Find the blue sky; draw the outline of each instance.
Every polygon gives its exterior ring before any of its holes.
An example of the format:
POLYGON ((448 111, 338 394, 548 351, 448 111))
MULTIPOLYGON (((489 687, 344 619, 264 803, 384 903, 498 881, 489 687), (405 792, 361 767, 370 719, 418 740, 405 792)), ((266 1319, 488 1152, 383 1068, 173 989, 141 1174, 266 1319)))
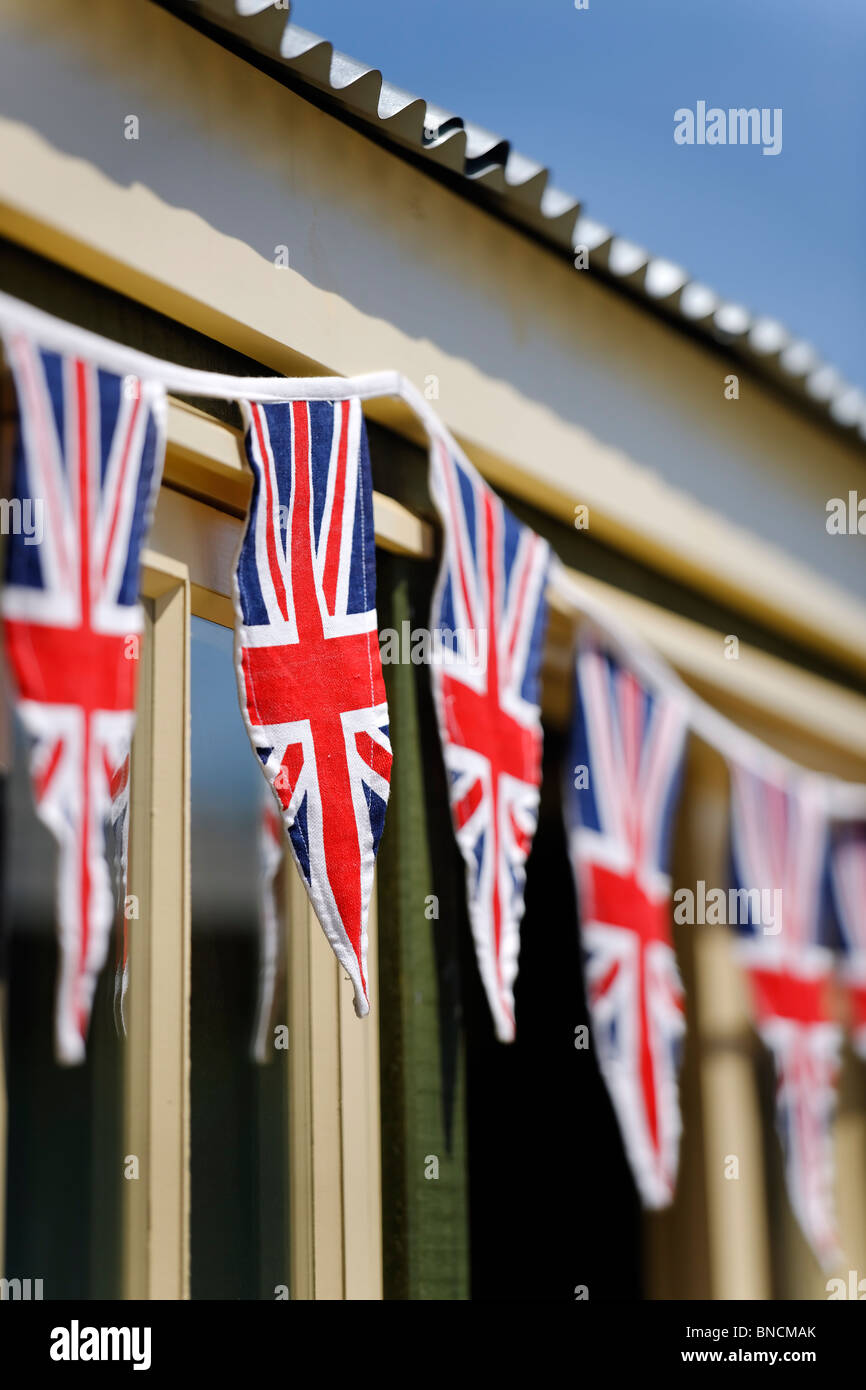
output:
POLYGON ((857 384, 866 388, 866 4, 861 0, 590 0, 588 11, 576 11, 571 0, 294 0, 292 20, 332 40, 337 48, 382 69, 387 79, 509 138, 516 149, 551 166, 555 184, 580 198, 587 214, 658 255, 674 260, 715 290, 761 314, 779 318, 857 384), (752 146, 678 146, 673 141, 674 111, 703 100, 710 106, 783 108, 783 147, 775 158, 752 146))

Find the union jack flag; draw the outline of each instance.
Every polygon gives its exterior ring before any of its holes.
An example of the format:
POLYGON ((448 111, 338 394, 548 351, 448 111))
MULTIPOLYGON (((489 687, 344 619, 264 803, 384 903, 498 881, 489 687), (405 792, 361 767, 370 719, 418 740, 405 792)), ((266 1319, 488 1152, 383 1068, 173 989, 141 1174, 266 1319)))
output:
POLYGON ((432 685, 449 787, 452 822, 467 869, 468 907, 479 967, 499 1040, 512 1041, 515 1031, 513 987, 517 972, 520 924, 524 908, 525 866, 537 823, 541 774, 542 734, 538 701, 539 673, 546 621, 545 591, 550 549, 532 530, 520 524, 472 469, 455 459, 442 441, 435 440, 431 453, 431 490, 444 524, 444 547, 432 608, 432 685))
POLYGON ((368 1014, 367 925, 375 858, 384 824, 392 758, 377 632, 372 488, 366 435, 359 400, 344 401, 297 401, 265 405, 245 403, 247 455, 254 474, 252 500, 235 572, 236 652, 240 702, 251 741, 281 806, 292 852, 319 920, 334 951, 354 985, 356 1014, 368 1014))
POLYGON ((131 745, 142 618, 138 597, 140 550, 148 530, 162 465, 165 399, 161 387, 100 370, 85 361, 41 350, 25 337, 15 335, 7 343, 7 356, 15 378, 21 425, 15 468, 15 497, 44 518, 41 543, 33 544, 23 530, 10 536, 2 605, 6 646, 19 715, 32 740, 30 763, 36 810, 59 843, 57 911, 60 951, 55 1033, 58 1059, 69 1064, 82 1061, 96 980, 105 959, 115 907, 105 839, 131 745))
POLYGON ((279 897, 277 876, 283 862, 285 835, 275 800, 269 787, 263 782, 258 832, 259 870, 259 967, 257 1002, 252 1044, 252 1059, 265 1065, 273 1059, 273 1033, 278 982, 285 976, 284 936, 280 930, 279 897))
POLYGON ((839 829, 835 835, 831 853, 831 879, 833 900, 844 953, 841 965, 841 974, 849 995, 851 1032, 854 1048, 866 1060, 866 824, 852 824, 839 829))
POLYGON ((670 1204, 675 1189, 681 1128, 677 1082, 684 1030, 683 993, 672 942, 669 863, 671 834, 686 740, 687 715, 680 701, 649 692, 632 672, 587 633, 578 648, 571 753, 564 800, 570 852, 578 894, 585 977, 592 1032, 601 1071, 613 1103, 629 1161, 645 1207, 659 1208, 670 1204))
POLYGON ((842 1030, 829 1014, 834 957, 822 940, 826 882, 827 824, 819 780, 806 776, 786 786, 775 785, 736 764, 732 768, 732 848, 734 875, 744 907, 738 926, 738 952, 749 980, 757 1030, 774 1059, 777 1082, 776 1111, 791 1206, 804 1233, 823 1264, 832 1267, 839 1255, 833 1196, 834 1172, 832 1130, 842 1030), (772 892, 776 901, 769 911, 764 900, 772 892))
POLYGON ((115 770, 110 786, 111 805, 108 818, 107 853, 112 881, 112 888, 119 913, 118 925, 115 932, 115 972, 113 1010, 117 1037, 126 1036, 126 999, 129 981, 129 941, 126 893, 129 853, 130 809, 130 756, 115 770))

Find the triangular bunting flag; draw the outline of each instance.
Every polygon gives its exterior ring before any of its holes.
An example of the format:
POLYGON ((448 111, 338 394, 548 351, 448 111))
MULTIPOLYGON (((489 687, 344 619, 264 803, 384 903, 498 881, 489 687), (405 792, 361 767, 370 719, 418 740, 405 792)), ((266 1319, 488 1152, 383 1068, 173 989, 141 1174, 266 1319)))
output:
POLYGON ((550 549, 531 529, 519 523, 473 469, 457 458, 438 437, 431 446, 431 491, 443 521, 443 550, 431 615, 433 693, 448 779, 451 813, 457 841, 466 864, 468 905, 479 968, 499 1040, 509 1043, 515 1035, 513 988, 518 966, 520 924, 524 909, 525 865, 536 829, 541 776, 542 734, 538 700, 540 667, 547 612, 545 595, 550 549))
POLYGON ((776 785, 732 764, 732 850, 735 881, 744 903, 739 922, 738 954, 749 978, 757 1030, 774 1058, 777 1081, 776 1110, 791 1205, 803 1231, 822 1263, 830 1269, 840 1256, 833 1200, 834 1173, 832 1131, 842 1030, 828 1012, 834 957, 821 940, 828 837, 820 780, 804 776, 786 786, 776 785))
POLYGON ((259 890, 259 952, 257 1002, 251 1052, 253 1059, 260 1064, 268 1064, 274 1057, 274 1041, 275 1011, 278 983, 285 973, 284 935, 281 930, 279 911, 278 874, 283 862, 286 840, 278 805, 268 786, 263 782, 257 835, 259 890))
POLYGON ((375 544, 369 456, 360 400, 346 401, 296 401, 265 405, 244 403, 247 455, 254 474, 253 494, 235 572, 235 650, 240 702, 250 739, 279 801, 293 854, 317 916, 334 951, 354 985, 356 1013, 368 1014, 367 927, 375 858, 384 824, 391 764, 387 706, 378 642, 375 597, 375 544))
POLYGON ((15 472, 15 504, 20 507, 20 525, 9 538, 2 605, 8 665, 15 686, 17 710, 32 741, 31 772, 37 812, 59 843, 57 914, 61 956, 56 1015, 56 1050, 63 1063, 82 1062, 96 980, 105 956, 115 909, 105 841, 118 779, 130 756, 143 615, 138 601, 140 551, 148 529, 162 465, 164 438, 164 395, 161 386, 97 369, 82 360, 43 350, 17 333, 6 344, 17 392, 21 429, 15 472))
POLYGON ((678 1093, 678 1074, 684 1025, 682 988, 672 942, 669 863, 671 835, 686 739, 686 710, 678 700, 649 692, 633 672, 587 634, 578 650, 571 752, 564 794, 566 825, 577 889, 588 1006, 600 1068, 614 1105, 632 1171, 645 1207, 668 1206, 675 1190, 681 1127, 678 1093))
POLYGON ((129 981, 129 945, 126 889, 128 874, 130 818, 130 759, 128 756, 115 772, 110 785, 111 803, 108 820, 107 851, 119 921, 115 933, 115 972, 113 1010, 117 1037, 126 1036, 126 999, 129 981))

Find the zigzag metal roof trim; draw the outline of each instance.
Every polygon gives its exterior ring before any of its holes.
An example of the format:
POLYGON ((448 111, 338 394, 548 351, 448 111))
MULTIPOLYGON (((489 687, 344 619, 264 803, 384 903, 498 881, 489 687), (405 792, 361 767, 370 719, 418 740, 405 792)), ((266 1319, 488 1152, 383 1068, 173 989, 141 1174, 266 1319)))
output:
POLYGON ((215 31, 232 35, 240 44, 285 67, 297 81, 322 93, 330 105, 344 110, 385 140, 409 151, 454 176, 483 191, 486 206, 519 223, 571 257, 578 247, 587 247, 590 273, 598 273, 686 328, 735 353, 839 427, 866 442, 866 395, 820 358, 808 342, 794 337, 779 321, 755 315, 691 278, 682 267, 655 256, 583 214, 579 201, 551 184, 549 169, 513 150, 510 142, 384 80, 380 71, 335 50, 330 42, 290 22, 288 4, 278 9, 272 0, 156 0, 181 17, 199 18, 215 31))

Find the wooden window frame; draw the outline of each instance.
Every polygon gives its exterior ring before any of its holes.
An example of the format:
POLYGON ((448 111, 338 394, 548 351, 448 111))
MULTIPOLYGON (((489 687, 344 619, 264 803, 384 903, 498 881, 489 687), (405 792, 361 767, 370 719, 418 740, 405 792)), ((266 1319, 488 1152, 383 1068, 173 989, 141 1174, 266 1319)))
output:
POLYGON ((130 928, 130 959, 136 982, 129 995, 127 1044, 124 1059, 124 1154, 139 1158, 139 1180, 124 1182, 123 1225, 123 1296, 134 1299, 181 1299, 189 1297, 190 1125, 189 1075, 190 953, 189 804, 189 663, 190 583, 185 564, 176 559, 149 551, 144 554, 141 590, 148 613, 140 676, 138 714, 131 770, 130 891, 137 894, 145 909, 130 928))

